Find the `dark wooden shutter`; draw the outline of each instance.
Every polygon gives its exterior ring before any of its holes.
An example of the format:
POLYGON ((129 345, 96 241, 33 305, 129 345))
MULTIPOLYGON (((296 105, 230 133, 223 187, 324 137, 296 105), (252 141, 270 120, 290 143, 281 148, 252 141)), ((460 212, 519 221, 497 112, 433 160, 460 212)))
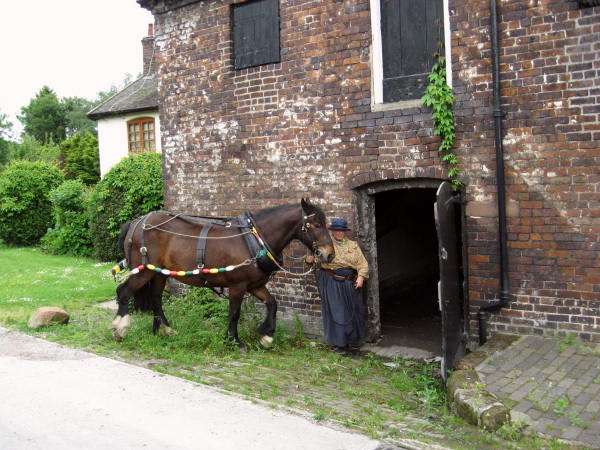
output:
POLYGON ((427 83, 427 77, 433 64, 435 54, 443 49, 444 36, 443 19, 443 0, 381 0, 381 22, 383 69, 383 102, 389 102, 421 98, 423 94, 427 83))
POLYGON ((280 35, 279 0, 253 0, 246 3, 233 5, 233 15, 234 65, 235 69, 239 69, 271 63, 280 62, 280 35))

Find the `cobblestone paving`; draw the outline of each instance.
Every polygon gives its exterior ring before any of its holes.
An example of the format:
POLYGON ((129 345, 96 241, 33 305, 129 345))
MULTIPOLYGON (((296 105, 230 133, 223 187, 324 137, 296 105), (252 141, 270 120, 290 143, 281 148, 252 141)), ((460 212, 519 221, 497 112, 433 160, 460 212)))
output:
POLYGON ((533 429, 544 434, 580 443, 596 448, 600 448, 600 345, 593 346, 585 344, 570 337, 551 339, 534 336, 525 336, 502 351, 494 354, 476 367, 477 372, 489 391, 497 395, 513 410, 513 417, 528 422, 533 429))

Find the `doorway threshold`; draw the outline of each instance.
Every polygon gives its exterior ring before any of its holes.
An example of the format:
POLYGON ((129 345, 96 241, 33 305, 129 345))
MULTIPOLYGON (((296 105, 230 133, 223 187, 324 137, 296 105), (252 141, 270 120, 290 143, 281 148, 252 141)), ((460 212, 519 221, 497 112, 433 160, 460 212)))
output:
POLYGON ((375 343, 369 343, 363 346, 361 350, 369 351, 383 357, 390 358, 400 357, 420 360, 433 361, 437 359, 441 360, 441 325, 438 317, 432 318, 424 317, 422 318, 404 318, 404 320, 397 320, 393 323, 383 324, 382 329, 382 337, 375 343))
POLYGON ((360 350, 363 352, 369 352, 385 358, 394 359, 399 357, 407 359, 423 360, 428 362, 441 361, 441 356, 427 350, 418 348, 399 345, 390 345, 384 346, 379 343, 374 344, 370 343, 362 346, 360 350))

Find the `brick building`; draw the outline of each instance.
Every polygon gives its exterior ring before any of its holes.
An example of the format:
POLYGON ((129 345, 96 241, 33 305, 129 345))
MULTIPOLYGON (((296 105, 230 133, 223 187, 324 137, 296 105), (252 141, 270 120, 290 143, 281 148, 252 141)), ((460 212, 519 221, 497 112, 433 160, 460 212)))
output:
MULTIPOLYGON (((456 259, 460 303, 444 329, 452 328, 457 340, 476 346, 480 324, 490 332, 549 334, 574 331, 584 339, 600 340, 600 8, 597 0, 497 0, 497 21, 493 20, 491 0, 137 0, 155 14, 159 96, 166 183, 166 205, 172 209, 223 216, 297 200, 306 195, 324 207, 326 214, 348 217, 368 255, 373 271, 366 294, 371 337, 393 328, 437 336, 441 333, 437 296, 439 259, 447 251, 439 246, 432 205, 446 172, 437 152, 439 138, 433 136, 431 112, 419 102, 435 51, 446 54, 449 80, 455 92, 456 149, 463 171, 462 215, 450 227, 459 252, 456 259), (481 315, 478 309, 499 303, 501 284, 497 195, 495 117, 501 126, 505 179, 507 242, 506 306, 481 315), (498 29, 500 107, 494 115, 492 34, 494 21, 498 29)), ((296 312, 310 330, 319 331, 320 306, 312 280, 279 275, 270 283, 284 317, 296 312)))

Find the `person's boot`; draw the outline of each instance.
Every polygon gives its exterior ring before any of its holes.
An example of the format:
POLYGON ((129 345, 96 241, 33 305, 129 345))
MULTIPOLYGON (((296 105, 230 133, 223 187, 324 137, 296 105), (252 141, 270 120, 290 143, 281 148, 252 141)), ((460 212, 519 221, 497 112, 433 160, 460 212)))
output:
POLYGON ((341 355, 346 355, 347 353, 345 348, 344 347, 334 346, 333 345, 332 350, 336 353, 337 353, 341 355))

